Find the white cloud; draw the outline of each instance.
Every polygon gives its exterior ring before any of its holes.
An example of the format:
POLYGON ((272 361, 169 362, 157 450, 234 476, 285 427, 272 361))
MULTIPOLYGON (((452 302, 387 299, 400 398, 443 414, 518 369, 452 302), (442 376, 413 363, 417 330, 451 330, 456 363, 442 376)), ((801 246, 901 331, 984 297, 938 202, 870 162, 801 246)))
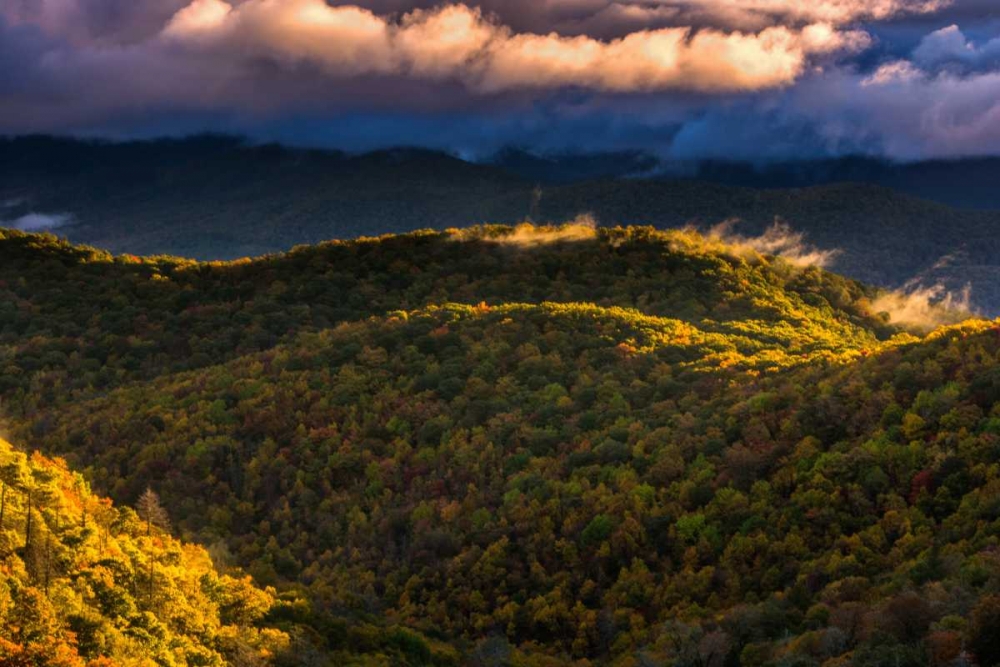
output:
POLYGON ((909 82, 915 79, 923 77, 924 73, 910 62, 905 60, 899 60, 887 63, 881 66, 872 74, 864 78, 861 83, 862 87, 876 86, 880 86, 903 82, 909 82))
POLYGON ((193 37, 201 34, 210 35, 215 31, 223 27, 229 14, 232 10, 232 6, 221 0, 194 0, 191 4, 183 8, 176 13, 163 31, 167 35, 178 34, 193 37))
POLYGON ((213 58, 269 57, 288 64, 312 63, 339 77, 386 74, 458 80, 471 90, 487 93, 530 88, 578 87, 615 92, 674 90, 713 92, 756 90, 791 84, 805 71, 813 57, 864 49, 871 41, 863 31, 841 31, 827 24, 811 24, 799 29, 773 27, 754 33, 701 30, 679 27, 639 31, 611 41, 551 34, 518 33, 485 17, 481 11, 461 4, 411 12, 396 22, 356 6, 329 6, 322 0, 249 0, 232 6, 220 0, 197 0, 176 14, 162 34, 173 45, 212 50, 213 58))

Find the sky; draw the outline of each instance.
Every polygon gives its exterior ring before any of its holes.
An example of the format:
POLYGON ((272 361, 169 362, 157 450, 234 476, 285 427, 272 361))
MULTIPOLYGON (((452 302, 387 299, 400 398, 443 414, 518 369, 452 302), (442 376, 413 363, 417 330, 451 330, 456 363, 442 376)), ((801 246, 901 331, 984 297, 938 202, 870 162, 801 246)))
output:
POLYGON ((211 132, 242 134, 256 140, 360 150, 403 145, 440 148, 475 157, 510 145, 542 152, 642 149, 673 160, 730 159, 762 161, 853 155, 879 156, 902 161, 1000 154, 1000 0, 488 0, 447 3, 407 0, 0 0, 0 134, 53 133, 95 137, 132 138, 211 132))

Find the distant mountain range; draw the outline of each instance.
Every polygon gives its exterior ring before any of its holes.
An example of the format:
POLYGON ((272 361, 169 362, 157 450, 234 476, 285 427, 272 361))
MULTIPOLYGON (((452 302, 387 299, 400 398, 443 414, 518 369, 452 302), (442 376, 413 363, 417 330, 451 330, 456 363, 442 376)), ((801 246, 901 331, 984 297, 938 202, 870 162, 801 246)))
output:
POLYGON ((487 161, 525 179, 545 184, 560 184, 604 178, 660 178, 670 180, 694 180, 726 185, 764 189, 786 189, 845 183, 859 183, 884 187, 959 208, 1000 209, 1000 158, 978 158, 900 163, 874 158, 856 157, 778 162, 759 164, 736 161, 664 162, 649 154, 636 151, 593 154, 568 154, 540 156, 524 150, 506 149, 487 161))
POLYGON ((247 145, 238 138, 211 136, 178 140, 114 143, 43 137, 0 140, 0 224, 33 230, 50 229, 73 240, 124 253, 177 255, 203 259, 226 259, 272 253, 305 243, 426 228, 462 227, 483 222, 565 222, 586 213, 601 225, 644 224, 665 228, 693 225, 705 229, 734 218, 743 221, 732 229, 741 236, 760 235, 780 218, 817 248, 839 251, 830 267, 852 277, 889 288, 938 286, 958 293, 970 284, 973 304, 988 313, 1000 312, 1000 187, 1000 159, 896 165, 865 159, 778 164, 760 168, 744 164, 706 163, 678 169, 641 153, 541 156, 511 149, 476 164, 439 151, 402 148, 357 155, 334 151, 247 145))

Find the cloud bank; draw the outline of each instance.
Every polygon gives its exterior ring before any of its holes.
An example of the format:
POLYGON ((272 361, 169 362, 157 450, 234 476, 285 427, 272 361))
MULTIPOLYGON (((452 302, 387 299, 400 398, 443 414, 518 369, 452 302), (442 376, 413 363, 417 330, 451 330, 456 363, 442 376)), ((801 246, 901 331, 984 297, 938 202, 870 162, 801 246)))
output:
MULTIPOLYGON (((572 35, 584 34, 616 37, 642 29, 681 25, 755 31, 774 25, 825 23, 840 25, 866 20, 885 20, 901 16, 931 14, 956 4, 954 0, 816 0, 809 2, 790 0, 472 0, 469 5, 519 32, 572 35)), ((77 42, 132 43, 144 40, 157 33, 178 12, 192 5, 192 0, 1 0, 0 11, 11 23, 28 23, 39 26, 51 34, 69 35, 77 42)), ((355 7, 380 16, 396 16, 441 5, 440 0, 331 0, 328 5, 336 9, 355 7)), ((240 7, 247 0, 231 0, 229 4, 240 7)))
MULTIPOLYGON (((138 44, 110 46, 100 43, 80 47, 72 60, 66 54, 51 54, 40 64, 43 68, 106 67, 125 79, 130 73, 121 61, 127 59, 182 77, 199 78, 194 64, 208 63, 207 79, 222 69, 223 76, 240 77, 262 62, 289 70, 314 68, 331 80, 394 76, 441 82, 456 82, 477 95, 515 90, 576 88, 615 93, 675 90, 702 92, 736 92, 772 88, 793 83, 817 57, 860 50, 870 43, 863 31, 841 30, 825 22, 798 27, 772 26, 756 32, 726 32, 708 28, 696 31, 684 26, 638 31, 607 41, 581 35, 518 33, 478 9, 459 4, 410 11, 397 18, 378 15, 358 5, 330 6, 323 0, 247 0, 233 5, 222 0, 195 0, 175 13, 159 33, 138 44)), ((203 95, 205 90, 181 90, 174 92, 203 95)))
POLYGON ((675 159, 722 158, 776 159, 862 153, 902 159, 1000 153, 1000 24, 974 20, 996 12, 985 0, 521 0, 483 0, 451 5, 425 0, 0 0, 0 133, 65 132, 94 135, 143 136, 210 130, 248 133, 257 138, 361 148, 404 143, 484 152, 512 142, 549 148, 645 148, 675 159), (923 31, 914 41, 894 41, 891 35, 923 31))

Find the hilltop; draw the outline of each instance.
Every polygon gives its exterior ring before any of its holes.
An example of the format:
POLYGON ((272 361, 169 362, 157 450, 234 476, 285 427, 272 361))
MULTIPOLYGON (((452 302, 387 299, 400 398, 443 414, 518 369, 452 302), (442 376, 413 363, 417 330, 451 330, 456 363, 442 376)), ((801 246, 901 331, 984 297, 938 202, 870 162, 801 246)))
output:
POLYGON ((730 252, 722 244, 688 232, 661 232, 648 228, 595 229, 583 226, 547 228, 493 226, 461 231, 416 233, 308 246, 252 261, 202 263, 167 257, 116 256, 47 236, 0 230, 0 251, 6 260, 0 266, 0 339, 6 371, 0 381, 0 396, 20 396, 32 406, 65 400, 77 391, 92 392, 126 381, 212 365, 239 355, 265 350, 299 332, 313 331, 360 319, 451 302, 496 305, 514 302, 572 301, 639 309, 645 314, 675 318, 714 331, 727 331, 750 320, 777 320, 800 329, 807 338, 848 340, 890 334, 894 330, 872 305, 878 291, 822 270, 767 260, 749 248, 730 252))

